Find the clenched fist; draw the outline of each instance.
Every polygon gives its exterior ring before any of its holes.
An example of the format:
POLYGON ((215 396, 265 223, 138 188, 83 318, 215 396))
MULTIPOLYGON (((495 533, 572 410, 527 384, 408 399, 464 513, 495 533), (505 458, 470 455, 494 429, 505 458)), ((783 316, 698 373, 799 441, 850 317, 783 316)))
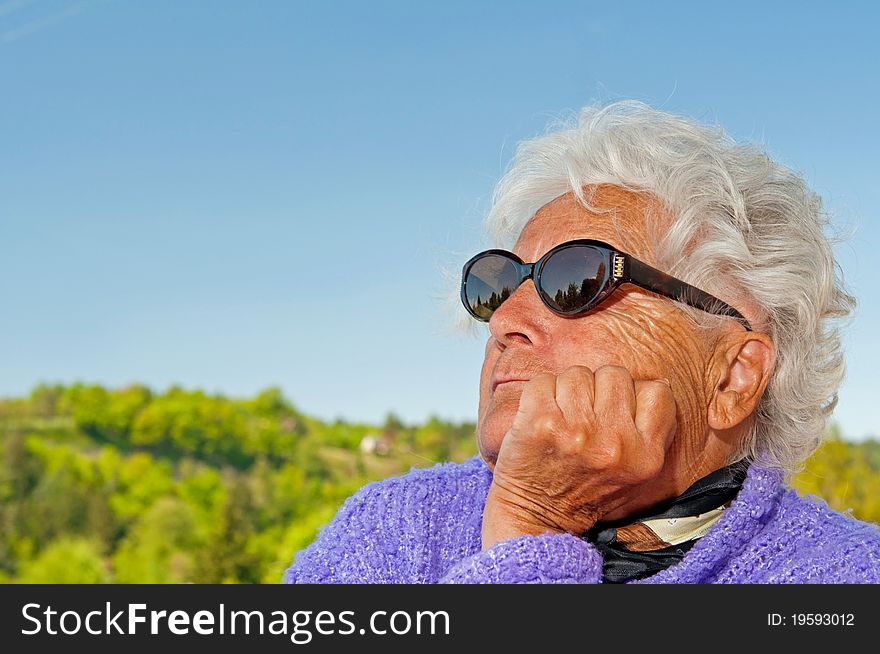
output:
POLYGON ((627 369, 617 366, 603 366, 594 372, 585 366, 571 366, 559 375, 539 373, 524 385, 517 412, 500 448, 483 515, 482 544, 484 550, 504 539, 525 534, 539 534, 548 531, 582 534, 599 519, 633 500, 651 500, 650 493, 658 494, 654 501, 665 499, 663 488, 653 484, 664 468, 669 447, 677 430, 676 404, 668 383, 663 380, 633 380, 627 369))

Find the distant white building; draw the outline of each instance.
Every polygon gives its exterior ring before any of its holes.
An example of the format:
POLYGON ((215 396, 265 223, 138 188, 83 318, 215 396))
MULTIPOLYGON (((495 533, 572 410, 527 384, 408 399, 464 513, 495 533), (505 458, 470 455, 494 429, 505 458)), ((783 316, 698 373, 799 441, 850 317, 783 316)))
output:
POLYGON ((374 432, 368 434, 361 439, 359 446, 360 452, 367 454, 373 454, 381 456, 387 455, 390 451, 391 441, 383 434, 374 432))

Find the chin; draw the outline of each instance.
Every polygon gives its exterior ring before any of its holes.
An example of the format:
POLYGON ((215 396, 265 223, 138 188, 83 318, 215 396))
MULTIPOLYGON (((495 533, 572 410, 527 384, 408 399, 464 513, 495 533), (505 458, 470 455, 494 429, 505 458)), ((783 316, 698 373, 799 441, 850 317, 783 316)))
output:
POLYGON ((494 420, 490 417, 482 426, 477 435, 478 444, 480 455, 487 464, 490 470, 494 470, 495 465, 504 437, 509 429, 512 419, 506 421, 507 424, 501 424, 503 421, 498 420, 496 415, 494 420))
POLYGON ((497 460, 497 452, 488 452, 484 450, 481 445, 479 452, 481 457, 486 464, 489 469, 494 472, 495 465, 497 460))

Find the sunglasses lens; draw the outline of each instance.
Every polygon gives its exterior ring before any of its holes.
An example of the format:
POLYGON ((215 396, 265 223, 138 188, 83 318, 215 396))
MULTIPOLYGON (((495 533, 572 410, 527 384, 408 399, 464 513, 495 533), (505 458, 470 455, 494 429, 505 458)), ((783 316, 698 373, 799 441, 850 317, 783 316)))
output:
POLYGON ((606 258, 603 252, 588 246, 573 246, 558 251, 547 260, 540 273, 540 285, 542 295, 552 308, 562 313, 572 313, 584 308, 594 300, 604 285, 607 277, 606 258))
POLYGON ((517 287, 520 280, 517 266, 511 259, 497 254, 487 254, 475 261, 468 270, 465 278, 466 298, 470 310, 476 315, 483 319, 488 320, 496 309, 517 287))

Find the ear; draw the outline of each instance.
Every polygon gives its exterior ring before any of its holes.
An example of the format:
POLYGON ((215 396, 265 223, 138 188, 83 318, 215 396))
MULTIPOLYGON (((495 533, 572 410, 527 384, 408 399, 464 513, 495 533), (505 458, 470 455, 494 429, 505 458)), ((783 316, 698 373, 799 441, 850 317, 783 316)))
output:
POLYGON ((720 431, 731 429, 741 423, 754 413, 770 379, 775 363, 775 348, 768 334, 753 332, 737 332, 718 341, 710 367, 710 381, 715 385, 709 389, 708 424, 713 430, 720 431))

